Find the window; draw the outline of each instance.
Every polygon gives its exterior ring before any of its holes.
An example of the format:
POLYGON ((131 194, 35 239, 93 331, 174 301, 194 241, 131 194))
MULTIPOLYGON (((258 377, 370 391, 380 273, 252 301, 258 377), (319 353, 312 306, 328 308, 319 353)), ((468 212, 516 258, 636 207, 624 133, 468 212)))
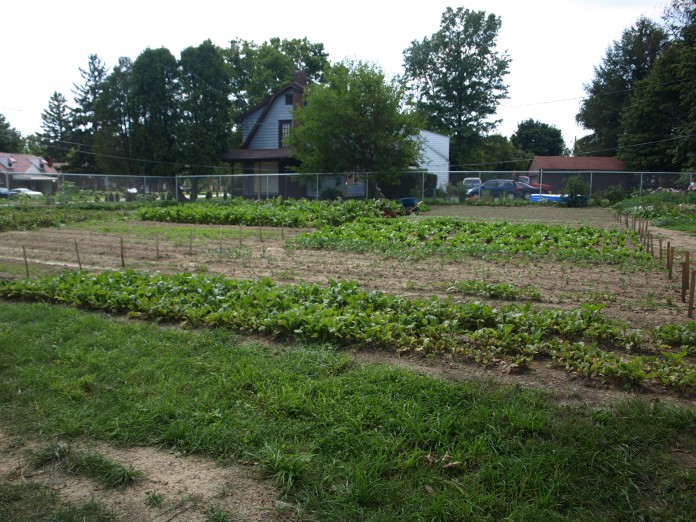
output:
POLYGON ((278 126, 279 124, 279 141, 278 146, 283 147, 284 140, 289 136, 292 124, 292 120, 280 120, 278 126))
POLYGON ((293 105, 294 99, 294 97, 292 93, 289 93, 285 95, 285 105, 293 105))

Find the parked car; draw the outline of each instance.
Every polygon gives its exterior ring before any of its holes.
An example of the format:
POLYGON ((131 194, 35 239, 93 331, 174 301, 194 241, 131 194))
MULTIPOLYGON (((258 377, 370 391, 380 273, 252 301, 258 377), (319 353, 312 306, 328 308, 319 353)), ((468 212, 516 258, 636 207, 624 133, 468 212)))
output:
POLYGON ((42 197, 43 193, 38 191, 34 191, 27 188, 19 188, 13 189, 9 191, 9 196, 12 197, 20 196, 33 197, 42 197))
POLYGON ((543 193, 547 193, 547 194, 551 193, 552 187, 548 184, 541 184, 532 182, 529 176, 519 176, 517 181, 525 183, 531 186, 539 191, 540 187, 542 192, 543 193))
POLYGON ((0 198, 9 198, 9 191, 8 189, 4 187, 0 187, 0 198))
POLYGON ((519 198, 520 199, 529 199, 530 195, 538 192, 538 188, 534 188, 527 184, 522 182, 517 182, 507 179, 499 179, 497 180, 490 180, 477 187, 470 189, 467 193, 467 197, 478 197, 482 195, 488 195, 494 199, 502 198, 511 199, 519 198))
POLYGON ((468 178, 464 178, 463 183, 467 190, 474 188, 475 188, 481 185, 481 181, 480 178, 477 178, 472 177, 468 178))

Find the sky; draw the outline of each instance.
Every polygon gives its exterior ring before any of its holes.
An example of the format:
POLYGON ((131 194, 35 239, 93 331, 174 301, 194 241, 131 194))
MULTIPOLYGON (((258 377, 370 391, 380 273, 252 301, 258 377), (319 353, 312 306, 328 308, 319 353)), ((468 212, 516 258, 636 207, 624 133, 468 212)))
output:
POLYGON ((346 3, 327 0, 262 0, 234 1, 198 0, 190 2, 175 0, 4 0, 3 9, 0 96, 0 113, 24 136, 41 131, 41 115, 54 91, 62 93, 71 103, 74 84, 82 84, 79 68, 86 68, 89 54, 97 54, 110 70, 122 55, 135 59, 146 48, 167 47, 177 58, 182 50, 208 39, 224 48, 233 37, 261 43, 271 38, 306 38, 313 43, 322 43, 332 63, 348 58, 376 63, 389 75, 403 74, 403 52, 413 40, 421 41, 439 29, 441 16, 447 7, 463 7, 500 16, 502 23, 496 50, 507 53, 512 60, 505 81, 509 87, 509 98, 501 102, 496 118, 503 120, 495 132, 511 137, 520 122, 530 118, 558 127, 570 149, 576 139, 590 132, 574 123, 584 91, 583 84, 590 82, 608 47, 643 14, 658 22, 668 0, 470 0, 459 3, 437 0, 355 0, 346 3))

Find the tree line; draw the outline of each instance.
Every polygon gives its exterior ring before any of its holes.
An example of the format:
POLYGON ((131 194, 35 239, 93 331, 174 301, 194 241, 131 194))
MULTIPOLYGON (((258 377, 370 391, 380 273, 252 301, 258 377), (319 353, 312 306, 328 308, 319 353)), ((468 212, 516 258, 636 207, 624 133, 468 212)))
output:
MULTIPOLYGON (((359 61, 330 62, 322 44, 302 39, 271 39, 261 44, 234 38, 225 49, 208 42, 184 49, 178 59, 166 48, 144 50, 135 60, 122 57, 110 71, 96 54, 89 56, 87 67, 79 70, 83 82, 74 85, 72 106, 64 95, 55 91, 42 115, 42 132, 23 139, 0 114, 0 150, 25 149, 67 164, 65 171, 138 175, 206 174, 223 167, 220 162, 221 152, 242 142, 234 119, 290 82, 298 69, 307 72, 306 106, 296 109, 296 124, 287 143, 306 171, 399 171, 414 163, 419 151, 413 140, 421 128, 450 136, 450 169, 504 170, 525 169, 533 155, 570 155, 559 129, 531 118, 521 122, 510 138, 495 133, 497 104, 508 96, 505 80, 512 58, 495 48, 502 20, 493 14, 461 8, 446 8, 437 31, 421 40, 413 40, 404 53, 404 73, 390 80, 377 65, 359 61)), ((589 84, 576 120, 593 133, 576 142, 573 154, 620 156, 631 170, 696 170, 696 62, 694 8, 691 0, 672 0, 660 24, 642 17, 609 47, 589 84)))
POLYGON ((586 96, 575 119, 592 133, 577 141, 575 154, 616 156, 623 160, 630 171, 677 171, 696 172, 696 7, 693 0, 673 0, 664 13, 661 23, 642 17, 609 46, 601 62, 595 69, 592 81, 585 85, 586 96))

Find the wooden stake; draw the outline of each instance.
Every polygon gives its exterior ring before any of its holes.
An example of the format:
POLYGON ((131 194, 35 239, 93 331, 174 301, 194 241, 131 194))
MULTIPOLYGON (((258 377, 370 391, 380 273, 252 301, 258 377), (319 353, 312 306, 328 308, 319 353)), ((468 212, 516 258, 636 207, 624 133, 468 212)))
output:
POLYGON ((156 236, 156 260, 158 260, 160 259, 159 242, 159 238, 160 237, 156 236))
POLYGON ((673 272, 672 261, 673 263, 673 250, 671 246, 669 241, 667 244, 667 259, 668 277, 671 281, 672 278, 673 272))
POLYGON ((122 268, 125 268, 125 263, 124 248, 124 244, 123 239, 124 238, 120 237, 120 250, 121 264, 122 268))
POLYGON ((658 239, 659 245, 659 260, 662 261, 663 259, 663 242, 662 238, 660 238, 658 239))
POLYGON ((696 270, 691 272, 688 308, 688 318, 693 318, 694 298, 694 289, 696 286, 696 270))
POLYGON ((686 302, 686 293, 688 288, 689 282, 689 266, 687 262, 683 262, 682 265, 682 302, 686 302))
POLYGON ((241 246, 243 242, 243 230, 242 225, 240 222, 239 229, 239 245, 241 246))
POLYGON ((222 227, 220 227, 219 234, 219 245, 218 252, 220 256, 222 254, 223 240, 222 227))
POLYGON ((28 263, 27 258, 25 245, 22 246, 23 252, 24 262, 25 266, 26 276, 28 278, 30 277, 28 263))
POLYGON ((79 270, 82 270, 82 266, 78 248, 78 243, 76 239, 75 239, 74 243, 77 260, 78 264, 79 270))
POLYGON ((259 230, 259 241, 262 242, 263 242, 262 229, 262 227, 259 227, 258 232, 259 230))
POLYGON ((190 230, 189 239, 189 255, 191 255, 193 254, 192 250, 193 234, 192 230, 190 230))
POLYGON ((281 226, 281 239, 285 240, 284 239, 285 235, 284 234, 284 222, 281 226))

